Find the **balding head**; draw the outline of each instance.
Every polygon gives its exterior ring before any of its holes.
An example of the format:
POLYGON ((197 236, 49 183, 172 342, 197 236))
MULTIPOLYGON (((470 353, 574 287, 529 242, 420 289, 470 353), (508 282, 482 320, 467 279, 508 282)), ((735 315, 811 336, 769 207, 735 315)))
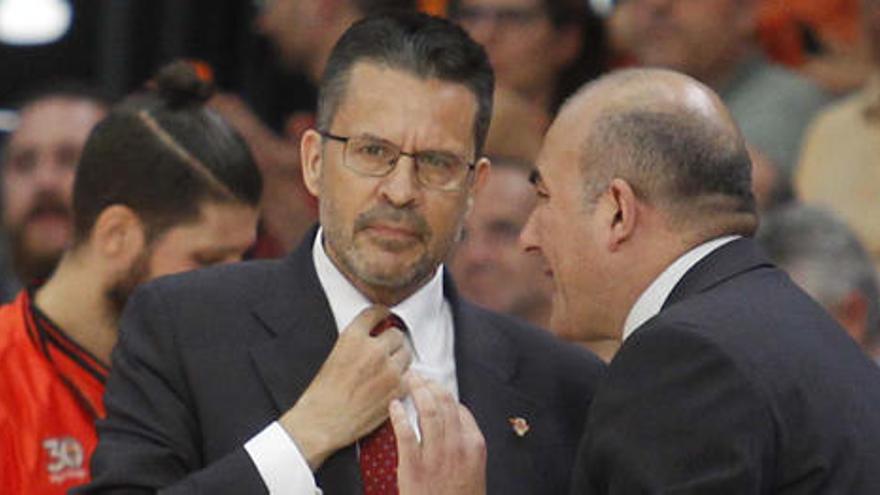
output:
POLYGON ((642 69, 613 73, 582 89, 564 107, 546 135, 533 178, 539 199, 520 237, 525 250, 543 253, 553 275, 555 290, 551 326, 571 333, 566 338, 588 341, 620 339, 628 313, 639 296, 673 262, 698 244, 728 234, 752 234, 758 222, 750 189, 750 160, 745 144, 726 109, 713 92, 691 78, 670 71, 642 69))
POLYGON ((663 211, 674 228, 695 228, 694 234, 701 239, 728 233, 752 235, 757 223, 750 179, 751 163, 746 145, 729 112, 714 92, 690 77, 671 71, 659 69, 638 69, 613 73, 585 87, 565 105, 556 124, 573 132, 570 136, 581 144, 581 163, 586 201, 593 201, 615 177, 627 181, 640 200, 663 211))

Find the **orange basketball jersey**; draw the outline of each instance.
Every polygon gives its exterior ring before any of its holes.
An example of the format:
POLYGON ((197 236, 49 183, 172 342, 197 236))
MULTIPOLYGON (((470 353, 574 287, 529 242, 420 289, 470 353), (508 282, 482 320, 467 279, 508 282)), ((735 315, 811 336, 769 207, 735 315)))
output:
POLYGON ((12 303, 0 307, 0 486, 5 494, 64 494, 70 488, 89 481, 88 462, 97 442, 94 420, 105 415, 102 397, 108 368, 71 340, 33 305, 31 295, 23 290, 12 303))

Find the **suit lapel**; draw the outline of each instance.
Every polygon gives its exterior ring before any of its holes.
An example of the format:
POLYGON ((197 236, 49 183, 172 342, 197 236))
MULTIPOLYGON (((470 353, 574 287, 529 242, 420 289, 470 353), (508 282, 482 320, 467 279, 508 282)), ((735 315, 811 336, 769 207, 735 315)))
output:
MULTIPOLYGON (((338 331, 328 302, 319 281, 312 258, 315 231, 285 260, 284 269, 277 276, 269 298, 253 308, 253 313, 274 337, 251 348, 250 353, 260 376, 280 414, 289 409, 302 394, 314 378, 331 351, 338 337, 338 331)), ((325 492, 334 494, 361 493, 361 483, 355 448, 350 446, 329 457, 316 473, 316 480, 325 492)))
POLYGON ((332 349, 338 335, 329 305, 318 280, 311 258, 311 241, 306 241, 285 260, 284 269, 275 279, 276 287, 268 291, 269 297, 252 309, 255 315, 274 337, 253 347, 250 352, 255 364, 279 411, 285 411, 295 402, 315 376, 332 349))
POLYGON ((752 238, 741 238, 730 242, 720 247, 694 265, 676 285, 663 305, 664 309, 692 295, 705 291, 722 282, 744 272, 763 267, 773 267, 772 263, 766 257, 752 238))
POLYGON ((476 419, 485 438, 488 451, 488 482, 492 492, 511 492, 495 484, 502 481, 502 477, 496 477, 494 473, 504 473, 503 482, 510 481, 512 487, 519 482, 518 492, 536 476, 532 456, 537 450, 531 448, 532 442, 540 440, 541 407, 535 400, 521 393, 516 387, 517 359, 516 347, 508 335, 479 315, 474 307, 459 299, 451 279, 447 277, 445 281, 445 294, 452 307, 455 331, 455 347, 456 369, 460 402, 467 406, 476 419), (511 422, 515 418, 521 418, 539 434, 516 435, 511 422))

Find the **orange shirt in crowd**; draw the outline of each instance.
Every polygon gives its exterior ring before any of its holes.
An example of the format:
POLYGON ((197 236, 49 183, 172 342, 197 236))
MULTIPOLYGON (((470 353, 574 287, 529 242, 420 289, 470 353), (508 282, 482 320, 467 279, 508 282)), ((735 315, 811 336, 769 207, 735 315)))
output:
POLYGON ((805 50, 802 30, 801 26, 807 26, 823 42, 841 46, 854 46, 858 43, 860 35, 860 0, 762 0, 759 17, 759 37, 764 48, 772 58, 787 65, 797 67, 805 62, 808 55, 805 50))
POLYGON ((23 290, 12 303, 0 307, 0 488, 3 494, 64 494, 70 488, 89 481, 89 461, 97 442, 94 421, 105 416, 102 398, 108 369, 86 351, 73 342, 33 305, 31 295, 23 290))
POLYGON ((448 4, 448 0, 418 0, 418 7, 420 11, 431 14, 440 16, 445 15, 447 10, 448 4))

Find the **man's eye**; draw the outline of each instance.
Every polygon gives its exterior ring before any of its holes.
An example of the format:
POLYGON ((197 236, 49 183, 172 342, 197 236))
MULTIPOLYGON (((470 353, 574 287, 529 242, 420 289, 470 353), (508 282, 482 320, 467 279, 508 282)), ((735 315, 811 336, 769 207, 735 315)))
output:
POLYGON ((30 173, 35 169, 37 161, 35 154, 31 153, 24 153, 26 154, 15 155, 10 158, 9 165, 10 170, 20 175, 25 175, 30 173))
POLYGON ((427 167, 446 170, 452 170, 456 169, 457 164, 459 161, 454 157, 437 153, 425 153, 418 156, 420 165, 427 167))
POLYGON ((358 153, 372 158, 390 158, 393 154, 389 148, 389 147, 379 144, 373 143, 368 144, 364 144, 358 148, 358 153))

